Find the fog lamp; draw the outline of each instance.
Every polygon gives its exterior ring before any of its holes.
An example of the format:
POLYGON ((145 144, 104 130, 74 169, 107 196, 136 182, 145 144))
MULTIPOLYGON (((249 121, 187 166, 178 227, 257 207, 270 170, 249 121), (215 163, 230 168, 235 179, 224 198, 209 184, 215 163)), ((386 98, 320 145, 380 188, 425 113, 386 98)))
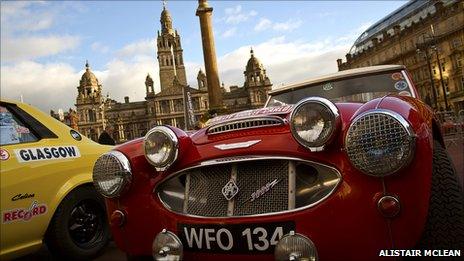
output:
POLYGON ((132 181, 132 176, 131 169, 129 161, 126 156, 122 153, 118 151, 111 151, 106 153, 99 157, 94 165, 93 172, 93 182, 96 189, 104 196, 110 198, 118 197, 128 189, 132 181))
POLYGON ((274 257, 275 255, 275 260, 301 260, 314 261, 318 260, 316 247, 312 241, 308 238, 300 234, 296 234, 293 230, 288 234, 283 236, 279 241, 275 248, 274 257))
POLYGON ((155 237, 153 242, 152 249, 152 253, 154 260, 168 260, 172 261, 177 260, 182 260, 183 256, 183 246, 179 238, 173 233, 164 229, 155 237))

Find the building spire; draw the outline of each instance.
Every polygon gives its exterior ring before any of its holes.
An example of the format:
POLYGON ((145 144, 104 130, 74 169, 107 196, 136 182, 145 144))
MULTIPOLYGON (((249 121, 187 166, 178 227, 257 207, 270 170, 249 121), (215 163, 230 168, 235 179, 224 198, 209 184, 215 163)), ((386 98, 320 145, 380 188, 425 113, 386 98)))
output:
POLYGON ((172 26, 172 20, 171 16, 169 12, 166 8, 166 1, 164 0, 163 3, 163 10, 161 14, 161 18, 160 19, 162 32, 163 34, 166 33, 173 34, 174 32, 172 26))
POLYGON ((252 47, 250 47, 250 51, 251 57, 254 57, 254 52, 252 47))
POLYGON ((88 61, 87 59, 86 61, 86 65, 85 63, 86 70, 89 70, 90 68, 88 61))

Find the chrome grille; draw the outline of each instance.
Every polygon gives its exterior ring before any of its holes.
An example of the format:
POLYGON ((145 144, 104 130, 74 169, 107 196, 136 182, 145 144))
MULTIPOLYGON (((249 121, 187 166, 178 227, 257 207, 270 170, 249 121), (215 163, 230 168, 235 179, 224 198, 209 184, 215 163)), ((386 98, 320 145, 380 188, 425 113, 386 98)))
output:
POLYGON ((341 180, 341 174, 332 167, 317 163, 294 158, 257 156, 219 158, 202 162, 190 168, 177 172, 154 188, 154 192, 166 208, 180 214, 204 217, 235 217, 276 213, 292 211, 312 206, 322 201, 333 192, 341 180))
POLYGON ((395 172, 408 163, 413 153, 414 143, 415 138, 409 125, 401 116, 393 112, 384 110, 374 110, 361 115, 354 120, 348 131, 346 139, 346 148, 348 156, 355 167, 367 174, 378 176, 388 175, 395 172))
POLYGON ((281 160, 277 161, 258 161, 239 164, 237 168, 237 186, 240 188, 240 192, 235 199, 234 214, 239 216, 244 215, 249 215, 262 213, 283 211, 288 209, 288 161, 281 160), (251 194, 275 179, 280 180, 277 184, 265 194, 252 202, 250 202, 251 194))
POLYGON ((237 120, 225 123, 212 126, 207 130, 207 134, 216 134, 234 131, 238 130, 258 128, 263 127, 283 125, 284 121, 278 117, 260 117, 258 118, 252 118, 237 120))
POLYGON ((188 194, 188 201, 184 203, 184 211, 186 207, 186 212, 193 215, 203 215, 208 212, 208 216, 224 216, 227 211, 228 201, 221 195, 216 192, 221 191, 223 186, 230 180, 231 166, 229 165, 220 165, 222 166, 207 167, 190 171, 186 175, 187 179, 189 179, 188 194))

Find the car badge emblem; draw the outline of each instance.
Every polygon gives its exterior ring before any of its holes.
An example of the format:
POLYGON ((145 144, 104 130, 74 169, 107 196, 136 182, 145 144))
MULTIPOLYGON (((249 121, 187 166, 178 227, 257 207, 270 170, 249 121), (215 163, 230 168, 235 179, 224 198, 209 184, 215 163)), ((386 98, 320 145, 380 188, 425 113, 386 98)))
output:
POLYGON ((224 144, 215 145, 214 147, 221 150, 226 150, 242 148, 247 148, 261 142, 261 140, 253 140, 249 141, 236 143, 224 144))
POLYGON ((254 201, 268 192, 276 185, 282 180, 277 178, 270 182, 269 182, 251 194, 251 196, 243 203, 250 203, 254 201))
POLYGON ((234 180, 232 178, 222 189, 222 193, 227 200, 231 200, 239 191, 239 189, 234 180))

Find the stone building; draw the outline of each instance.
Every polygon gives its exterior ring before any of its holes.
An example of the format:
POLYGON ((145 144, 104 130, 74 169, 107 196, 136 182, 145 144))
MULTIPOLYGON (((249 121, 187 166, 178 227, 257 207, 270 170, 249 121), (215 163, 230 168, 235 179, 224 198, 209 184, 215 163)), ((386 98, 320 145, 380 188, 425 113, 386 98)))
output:
MULTIPOLYGON (((144 101, 131 102, 126 95, 124 102, 118 102, 107 96, 102 95, 103 86, 92 72, 87 61, 84 72, 79 83, 76 104, 77 123, 79 131, 95 141, 109 123, 114 129, 113 138, 119 143, 145 135, 148 130, 156 125, 169 125, 178 127, 182 129, 192 129, 200 118, 209 110, 208 89, 207 75, 200 69, 197 76, 198 88, 191 88, 187 83, 180 35, 173 27, 170 13, 164 5, 161 15, 161 31, 158 31, 156 42, 157 58, 159 66, 160 92, 155 93, 153 80, 150 75, 146 75, 145 82, 146 96, 144 101), (184 115, 187 114, 187 121, 184 115)), ((243 87, 231 86, 227 92, 223 87, 223 102, 227 111, 231 112, 263 106, 267 98, 267 92, 271 89, 272 85, 263 66, 252 51, 244 72, 245 80, 243 87)))
POLYGON ((390 14, 373 25, 360 35, 346 56, 346 61, 337 60, 339 70, 382 64, 404 64, 411 74, 422 99, 436 109, 445 109, 448 102, 448 108, 458 111, 464 109, 464 76, 463 72, 464 42, 464 2, 457 0, 412 0, 390 14))
POLYGON ((250 53, 250 57, 248 61, 244 72, 245 80, 243 87, 233 86, 229 86, 229 92, 226 92, 223 88, 223 102, 229 112, 232 112, 261 107, 264 105, 267 99, 267 93, 272 89, 272 84, 266 73, 266 71, 263 66, 254 55, 254 52, 251 48, 250 53))

